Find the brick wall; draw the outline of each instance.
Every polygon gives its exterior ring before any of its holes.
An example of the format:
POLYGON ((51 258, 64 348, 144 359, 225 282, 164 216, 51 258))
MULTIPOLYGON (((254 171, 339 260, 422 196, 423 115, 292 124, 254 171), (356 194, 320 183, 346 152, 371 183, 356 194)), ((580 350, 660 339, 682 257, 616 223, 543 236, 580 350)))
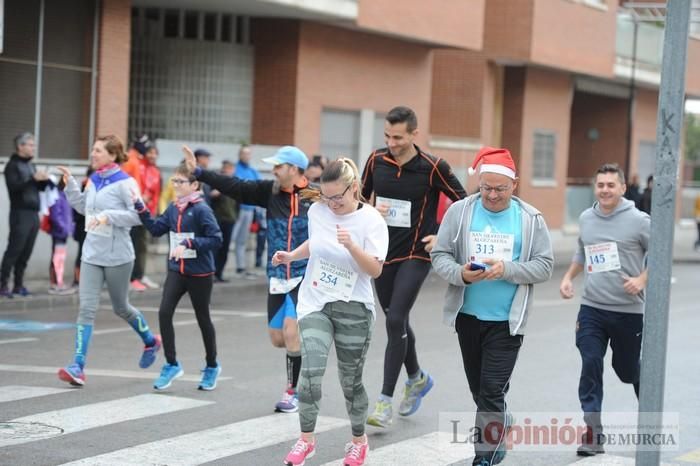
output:
POLYGON ((521 179, 518 192, 521 197, 541 210, 550 228, 560 228, 563 224, 566 205, 566 179, 568 156, 572 93, 571 76, 567 73, 560 73, 538 68, 527 68, 525 75, 521 144, 519 148, 519 175, 521 179), (555 184, 551 186, 538 186, 532 183, 532 173, 534 140, 533 133, 537 130, 553 131, 556 139, 554 177, 555 184))
POLYGON ((448 49, 434 51, 433 66, 432 91, 430 122, 430 131, 432 135, 474 138, 479 139, 482 135, 482 117, 484 109, 484 95, 488 70, 488 60, 480 53, 448 49))
POLYGON ((251 36, 255 52, 252 124, 252 143, 258 144, 281 145, 292 144, 294 140, 294 131, 296 119, 296 105, 299 62, 299 44, 300 24, 297 20, 267 19, 258 18, 252 22, 251 36))
POLYGON ((523 115, 523 109, 524 101, 526 69, 523 67, 509 67, 505 69, 503 99, 503 117, 502 124, 501 145, 510 150, 516 163, 518 167, 521 152, 523 115))
POLYGON ((533 0, 487 0, 486 5, 484 31, 484 51, 494 57, 505 57, 516 60, 527 60, 530 56, 530 51, 532 40, 533 15, 535 6, 533 0))
POLYGON ((131 26, 131 0, 103 0, 102 5, 100 31, 96 110, 96 135, 116 134, 126 142, 128 126, 129 80, 130 66, 131 26))
POLYGON ((420 44, 303 21, 301 28, 297 85, 295 133, 294 141, 308 153, 319 151, 321 111, 324 107, 342 110, 372 109, 378 112, 386 112, 396 105, 410 106, 416 112, 419 122, 418 144, 425 146, 429 129, 432 56, 430 48, 420 44))

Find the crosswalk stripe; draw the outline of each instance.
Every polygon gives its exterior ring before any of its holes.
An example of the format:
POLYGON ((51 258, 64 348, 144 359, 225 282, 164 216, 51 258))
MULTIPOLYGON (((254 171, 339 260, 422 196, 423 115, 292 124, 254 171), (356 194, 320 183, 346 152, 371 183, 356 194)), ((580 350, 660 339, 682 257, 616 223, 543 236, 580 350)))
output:
MULTIPOLYGON (((37 424, 47 426, 52 426, 62 429, 61 435, 73 433, 104 426, 148 417, 212 404, 213 402, 170 396, 151 394, 145 394, 136 396, 41 413, 11 420, 9 424, 37 424)), ((28 437, 12 437, 6 438, 0 437, 0 447, 31 442, 40 439, 28 437)))
MULTIPOLYGON (((299 423, 298 416, 277 414, 252 419, 166 439, 123 449, 112 452, 67 463, 61 466, 110 466, 115 464, 124 465, 165 464, 169 466, 188 465, 197 465, 296 439, 299 435, 299 423)), ((343 419, 319 416, 315 432, 322 432, 346 426, 350 423, 343 419)))
POLYGON ((63 389, 47 387, 12 385, 0 386, 0 403, 38 397, 60 393, 74 391, 73 389, 63 389))
POLYGON ((25 338, 20 338, 8 339, 0 340, 0 344, 8 344, 17 343, 28 342, 37 341, 38 339, 39 338, 27 337, 25 338))
MULTIPOLYGON (((374 466, 393 466, 399 464, 409 464, 438 466, 452 464, 459 461, 463 461, 473 455, 473 450, 470 446, 462 444, 450 445, 446 440, 440 440, 438 432, 433 432, 422 436, 408 439, 378 448, 373 450, 370 439, 370 450, 367 457, 367 464, 374 466)), ((342 463, 343 457, 327 463, 321 466, 336 466, 342 463)))
MULTIPOLYGON (((158 376, 157 373, 142 371, 116 370, 97 369, 89 368, 85 371, 87 377, 98 376, 126 378, 154 380, 158 376)), ((47 366, 19 365, 0 364, 0 371, 20 372, 39 373, 43 373, 56 375, 59 367, 47 366)), ((202 379, 200 375, 187 375, 187 374, 177 379, 179 381, 185 381, 198 382, 202 379)), ((232 376, 219 376, 218 381, 230 380, 232 376)), ((184 371, 188 371, 187 366, 184 371)))
POLYGON ((685 454, 676 458, 676 460, 686 462, 696 463, 700 463, 700 449, 699 449, 692 451, 685 454))

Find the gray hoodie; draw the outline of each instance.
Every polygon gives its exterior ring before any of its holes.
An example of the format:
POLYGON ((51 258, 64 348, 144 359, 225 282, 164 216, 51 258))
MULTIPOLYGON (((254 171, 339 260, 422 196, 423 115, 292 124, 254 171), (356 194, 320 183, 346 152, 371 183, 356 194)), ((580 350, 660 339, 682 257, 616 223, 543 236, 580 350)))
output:
MULTIPOLYGON (((533 284, 546 281, 551 278, 553 266, 553 255, 550 237, 546 224, 540 212, 532 206, 514 196, 510 202, 518 202, 522 211, 522 246, 518 262, 504 262, 504 281, 519 285, 514 296, 509 315, 509 326, 511 335, 523 334, 532 300, 533 284)), ((436 272, 449 283, 443 309, 443 323, 453 326, 456 318, 463 305, 465 287, 470 286, 464 283, 461 272, 470 255, 468 243, 470 227, 475 203, 481 201, 481 194, 477 193, 455 203, 447 211, 438 232, 437 243, 431 253, 432 265, 436 272)))
POLYGON ((577 251, 571 261, 584 265, 585 274, 583 293, 581 303, 593 307, 611 311, 642 314, 644 309, 644 291, 638 295, 627 294, 623 289, 624 281, 623 276, 632 277, 638 276, 644 271, 646 254, 648 249, 650 233, 650 219, 649 215, 637 209, 632 201, 622 198, 617 207, 608 215, 602 213, 597 202, 590 208, 586 209, 579 217, 579 225, 580 233, 577 251), (609 242, 616 242, 621 268, 604 272, 590 273, 586 268, 584 247, 609 242))
MULTIPOLYGON (((70 177, 65 189, 65 193, 69 202, 73 208, 81 214, 86 215, 86 226, 88 214, 96 215, 103 214, 107 217, 108 223, 111 227, 111 235, 103 236, 88 231, 83 245, 82 260, 90 264, 100 266, 118 266, 134 260, 135 256, 132 241, 129 233, 132 226, 140 225, 141 222, 131 200, 132 192, 139 194, 139 189, 135 180, 130 177, 105 186, 98 191, 92 181, 88 182, 84 192, 80 192, 80 187, 75 178, 70 177)), ((120 169, 114 169, 102 174, 105 179, 120 169)))

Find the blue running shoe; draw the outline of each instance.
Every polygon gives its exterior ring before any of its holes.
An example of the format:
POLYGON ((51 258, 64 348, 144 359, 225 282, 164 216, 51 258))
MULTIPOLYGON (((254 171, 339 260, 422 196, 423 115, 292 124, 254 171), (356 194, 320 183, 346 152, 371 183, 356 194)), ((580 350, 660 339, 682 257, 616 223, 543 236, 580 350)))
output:
POLYGON ((78 363, 74 363, 66 367, 59 369, 58 374, 59 379, 63 381, 67 382, 74 386, 79 387, 84 386, 85 380, 85 376, 83 370, 78 363))
POLYGON ((217 384, 217 379, 221 372, 221 365, 217 363, 217 367, 208 367, 208 366, 201 370, 202 374, 202 378, 199 385, 198 389, 203 390, 210 391, 215 389, 217 384))
POLYGON ((275 409, 276 412, 293 413, 298 412, 299 408, 299 403, 297 394, 295 390, 290 388, 284 392, 281 400, 276 404, 275 409))
POLYGON ((162 367, 160 375, 155 381, 153 387, 157 390, 163 390, 169 387, 172 383, 174 379, 181 377, 184 373, 184 372, 178 362, 174 365, 166 363, 162 367))
POLYGON ((422 377, 414 383, 406 382, 404 393, 404 398, 401 400, 398 413, 402 416, 408 416, 414 414, 420 406, 422 398, 430 391, 434 384, 434 380, 427 372, 423 372, 422 377))
POLYGON ((148 346, 144 347, 143 353, 139 362, 139 367, 144 369, 150 367, 155 361, 156 357, 156 353, 161 349, 162 344, 161 335, 154 335, 155 342, 152 346, 148 346))
POLYGON ((21 296, 22 297, 26 297, 31 296, 31 294, 27 288, 23 286, 21 287, 17 287, 13 288, 12 293, 12 294, 21 296))

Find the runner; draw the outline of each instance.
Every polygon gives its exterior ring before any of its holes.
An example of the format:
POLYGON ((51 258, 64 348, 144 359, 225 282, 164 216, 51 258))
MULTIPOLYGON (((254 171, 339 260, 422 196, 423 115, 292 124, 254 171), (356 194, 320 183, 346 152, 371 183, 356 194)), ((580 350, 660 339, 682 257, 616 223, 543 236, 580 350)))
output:
POLYGON ((276 252, 271 260, 273 266, 309 259, 307 272, 301 284, 297 308, 302 346, 302 367, 299 388, 301 436, 285 459, 287 466, 300 466, 315 453, 314 431, 322 392, 321 385, 331 345, 335 343, 339 376, 352 429, 352 441, 346 446, 344 465, 355 466, 364 464, 369 449, 365 429, 368 407, 368 398, 362 382, 362 373, 375 319, 374 298, 370 280, 380 275, 388 246, 388 233, 386 224, 381 215, 372 207, 360 201, 358 169, 351 160, 342 158, 329 164, 320 178, 321 188, 315 197, 320 200, 309 209, 309 239, 293 251, 281 250, 276 252))
POLYGON ((645 262, 650 236, 650 216, 637 209, 632 201, 622 198, 626 188, 624 174, 616 164, 606 164, 597 169, 594 187, 596 202, 579 217, 579 234, 578 247, 571 264, 560 284, 560 294, 566 300, 574 297, 573 279, 584 270, 585 274, 581 303, 576 325, 576 345, 583 360, 578 392, 587 430, 577 451, 578 456, 591 456, 604 453, 601 414, 602 409, 604 356, 609 343, 613 353, 612 362, 613 369, 622 382, 632 384, 638 398, 639 393, 640 359, 647 274, 645 262))
POLYGON ((508 150, 485 147, 476 155, 472 169, 480 165, 479 186, 480 192, 454 204, 448 210, 439 231, 437 243, 431 254, 435 271, 449 283, 444 309, 444 321, 456 330, 469 387, 477 408, 475 440, 475 456, 472 465, 489 466, 502 462, 506 453, 503 428, 513 424, 504 399, 523 339, 524 329, 532 301, 533 284, 548 281, 552 274, 553 258, 550 236, 541 213, 532 206, 513 196, 517 183, 514 163, 508 150), (488 430, 492 425, 497 431, 488 430))
POLYGON ((430 268, 430 253, 438 227, 436 218, 439 194, 443 191, 453 202, 467 195, 447 162, 423 151, 413 142, 418 133, 416 114, 408 107, 396 107, 387 114, 384 131, 387 148, 375 151, 366 163, 362 179, 362 195, 368 200, 373 193, 376 207, 384 216, 389 227, 389 251, 381 276, 374 280, 379 302, 386 316, 386 327, 388 338, 385 354, 383 387, 373 413, 368 417, 368 423, 379 428, 391 425, 393 414, 392 399, 402 366, 406 367, 408 378, 398 413, 405 417, 417 412, 423 398, 433 386, 433 378, 420 368, 416 352, 416 339, 409 322, 409 314, 430 268))
POLYGON ((182 376, 184 372, 176 357, 173 317, 177 306, 182 296, 188 292, 200 328, 206 353, 206 363, 199 386, 199 390, 214 390, 221 368, 217 361, 215 329, 210 317, 209 309, 215 268, 213 254, 222 244, 222 235, 211 208, 204 201, 198 183, 184 164, 178 167, 170 181, 173 185, 177 200, 169 205, 165 212, 154 220, 141 199, 136 198, 134 205, 146 229, 156 238, 169 232, 170 248, 167 277, 164 286, 162 299, 159 310, 159 321, 166 361, 161 370, 160 376, 154 382, 154 389, 161 390, 169 387, 174 379, 182 376))
POLYGON ((267 209, 268 274, 269 288, 267 303, 269 336, 274 347, 286 348, 287 386, 280 401, 275 406, 275 411, 289 413, 298 412, 298 401, 296 390, 301 363, 301 356, 296 314, 297 293, 306 268, 306 261, 299 261, 284 267, 272 267, 272 252, 282 250, 292 251, 308 239, 307 212, 311 202, 300 198, 299 192, 308 187, 308 181, 303 174, 308 164, 308 157, 299 149, 292 146, 283 146, 273 156, 262 160, 275 166, 273 170, 276 180, 243 180, 226 176, 198 167, 192 151, 188 147, 183 148, 188 169, 194 173, 197 179, 241 203, 260 206, 267 209))
POLYGON ((152 365, 161 346, 160 336, 152 334, 144 316, 128 302, 129 283, 135 256, 132 242, 129 233, 131 227, 139 224, 138 215, 132 206, 131 193, 139 191, 136 182, 120 169, 119 164, 126 160, 123 144, 118 137, 111 135, 98 138, 94 144, 91 155, 91 164, 95 171, 91 176, 84 192, 67 167, 57 167, 63 174, 66 185, 65 193, 72 207, 80 213, 86 216, 85 227, 87 234, 83 245, 81 275, 79 286, 80 306, 77 322, 74 363, 58 370, 59 379, 76 386, 83 386, 85 382, 84 365, 103 286, 106 282, 114 312, 129 323, 139 335, 145 345, 139 364, 142 369, 152 365))

